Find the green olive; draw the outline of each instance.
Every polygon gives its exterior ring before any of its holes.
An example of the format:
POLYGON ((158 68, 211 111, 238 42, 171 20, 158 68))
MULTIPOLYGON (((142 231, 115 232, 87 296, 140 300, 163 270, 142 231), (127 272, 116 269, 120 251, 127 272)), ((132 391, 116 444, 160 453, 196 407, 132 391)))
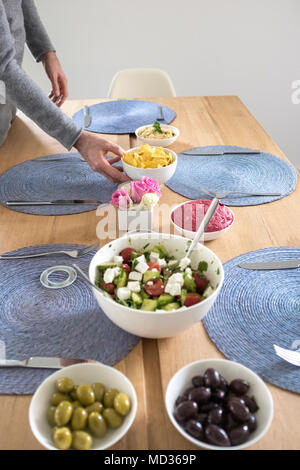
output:
POLYGON ((94 403, 95 401, 95 394, 91 386, 87 384, 80 384, 77 389, 76 394, 77 394, 77 398, 82 405, 84 406, 88 406, 94 403))
POLYGON ((97 412, 94 411, 89 414, 88 419, 88 425, 89 429, 94 436, 99 437, 103 437, 106 435, 107 431, 107 425, 105 420, 101 414, 97 412))
POLYGON ((55 422, 57 426, 65 426, 70 420, 72 415, 73 409, 72 405, 70 401, 63 401, 59 403, 59 404, 56 408, 54 415, 55 422))
POLYGON ((86 408, 86 410, 88 413, 89 414, 92 412, 97 412, 101 414, 102 414, 104 408, 102 403, 101 403, 97 401, 91 405, 86 408))
POLYGON ((123 416, 127 415, 130 409, 130 401, 127 395, 126 394, 121 392, 116 395, 114 399, 114 408, 117 412, 123 416))
POLYGON ((105 390, 105 386, 101 383, 97 382, 92 384, 92 388, 95 394, 95 398, 97 400, 95 401, 102 402, 104 396, 105 390))
POLYGON ((72 414, 71 423, 72 430, 81 430, 85 428, 87 422, 88 416, 88 415, 87 411, 83 408, 79 406, 80 407, 76 407, 72 414))
POLYGON ((54 414, 55 415, 56 406, 49 406, 47 410, 47 420, 50 426, 55 426, 56 422, 55 424, 54 414))
POLYGON ((115 396, 119 393, 119 390, 112 388, 108 390, 105 392, 103 400, 103 403, 106 408, 113 408, 114 400, 115 396))
POLYGON ((70 448, 72 443, 72 435, 70 430, 66 427, 59 427, 61 428, 56 428, 53 433, 53 440, 56 447, 61 450, 66 450, 70 448))
POLYGON ((63 377, 56 380, 56 387, 58 392, 65 393, 69 393, 73 390, 74 386, 74 383, 72 379, 68 377, 63 377))
POLYGON ((122 422, 122 417, 112 408, 105 408, 103 412, 103 416, 108 424, 109 427, 112 428, 118 428, 121 426, 122 422))
POLYGON ((89 450, 93 443, 91 435, 84 431, 80 430, 78 431, 74 431, 72 434, 72 447, 77 450, 89 450))
POLYGON ((72 400, 77 400, 77 390, 78 386, 76 385, 75 384, 73 390, 68 394, 71 396, 72 400))
POLYGON ((69 400, 69 396, 66 394, 58 392, 56 392, 52 394, 50 398, 50 404, 54 406, 60 405, 58 404, 61 402, 67 400, 69 400))

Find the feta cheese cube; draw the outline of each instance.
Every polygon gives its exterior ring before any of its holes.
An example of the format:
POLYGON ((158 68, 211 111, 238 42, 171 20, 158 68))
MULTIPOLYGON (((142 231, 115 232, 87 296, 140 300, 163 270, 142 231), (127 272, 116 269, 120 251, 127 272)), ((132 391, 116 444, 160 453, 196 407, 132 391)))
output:
POLYGON ((190 264, 191 262, 190 258, 186 257, 185 257, 180 260, 179 266, 181 270, 185 270, 190 264))
POLYGON ((103 278, 105 283, 112 283, 115 277, 117 277, 120 273, 120 268, 118 267, 114 267, 116 268, 109 268, 105 270, 103 278))
POLYGON ((165 289, 165 292, 168 293, 173 296, 180 295, 181 295, 181 285, 179 283, 173 282, 175 283, 170 283, 168 282, 165 289))
POLYGON ((142 255, 136 258, 134 259, 139 263, 145 263, 147 262, 144 255, 142 255))
POLYGON ((147 263, 142 261, 141 262, 137 262, 139 263, 135 266, 135 270, 143 274, 149 269, 149 267, 147 263))
POLYGON ((183 273, 182 275, 182 273, 173 273, 168 280, 168 284, 174 284, 178 283, 181 287, 184 283, 183 273))
POLYGON ((121 256, 114 256, 113 262, 116 264, 118 265, 116 266, 121 266, 121 265, 123 262, 123 257, 121 256))
POLYGON ((150 261, 156 263, 159 258, 159 253, 153 252, 151 252, 150 255, 150 261))
POLYGON ((117 289, 116 294, 117 292, 117 297, 121 300, 126 300, 130 298, 131 296, 131 292, 129 288, 125 287, 121 287, 117 289))
POLYGON ((142 281, 142 277, 143 277, 142 273, 140 273, 136 271, 131 271, 129 274, 128 279, 134 281, 142 281))
POLYGON ((190 277, 192 276, 192 272, 191 267, 190 269, 189 267, 185 269, 185 274, 190 277))
POLYGON ((157 264, 158 263, 160 267, 166 267, 167 265, 167 263, 165 259, 163 257, 162 259, 158 258, 157 260, 157 264))
POLYGON ((127 288, 131 290, 129 291, 136 292, 140 292, 141 289, 140 284, 138 281, 129 281, 127 284, 127 288))

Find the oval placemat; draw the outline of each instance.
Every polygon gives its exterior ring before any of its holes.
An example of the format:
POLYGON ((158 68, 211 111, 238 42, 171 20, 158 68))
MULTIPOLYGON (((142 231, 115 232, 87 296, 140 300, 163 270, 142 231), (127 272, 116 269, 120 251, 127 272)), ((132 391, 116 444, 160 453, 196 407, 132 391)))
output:
MULTIPOLYGON (((294 190, 297 182, 297 174, 293 167, 288 163, 280 158, 268 153, 262 152, 256 155, 241 154, 237 155, 199 156, 179 154, 176 172, 166 184, 170 189, 185 197, 192 199, 210 198, 205 192, 201 191, 201 187, 213 192, 227 192, 231 191, 273 193, 280 193, 280 196, 253 196, 229 195, 222 199, 223 203, 230 206, 248 206, 267 203, 283 198, 294 190)), ((253 149, 234 146, 206 146, 193 149, 200 151, 244 151, 253 149)))
MULTIPOLYGON (((91 289, 79 274, 73 285, 60 289, 46 289, 40 282, 40 275, 47 268, 57 265, 71 266, 75 262, 87 274, 90 261, 95 252, 90 253, 75 260, 63 255, 58 255, 20 260, 0 260, 0 341, 5 344, 6 358, 22 360, 34 356, 91 359, 112 366, 121 360, 137 345, 139 338, 124 331, 111 322, 99 306, 91 289)), ((42 381, 56 370, 15 367, 0 367, 0 394, 32 394, 42 381)), ((42 251, 71 250, 81 248, 82 245, 67 245, 44 245, 25 248, 7 253, 9 255, 38 253, 42 251)))
POLYGON ((96 210, 100 204, 85 204, 42 206, 6 206, 6 202, 19 200, 32 201, 71 200, 98 200, 105 204, 109 202, 112 194, 117 188, 119 184, 111 182, 101 174, 94 172, 86 162, 80 160, 78 153, 68 153, 64 154, 57 154, 26 161, 9 169, 0 176, 0 203, 11 210, 28 214, 39 215, 65 215, 76 214, 96 210), (43 160, 48 157, 56 160, 52 161, 43 160))
MULTIPOLYGON (((91 119, 91 124, 85 129, 89 131, 107 134, 125 134, 134 133, 137 128, 144 125, 151 124, 158 120, 159 115, 158 103, 146 101, 128 100, 117 100, 113 101, 108 101, 99 103, 89 106, 89 112, 91 119)), ((175 119, 176 114, 173 110, 166 106, 162 106, 163 120, 159 121, 163 124, 169 124, 175 119)), ((82 108, 74 114, 72 119, 80 126, 84 128, 84 110, 82 108)))
POLYGON ((224 264, 225 276, 224 283, 215 303, 203 320, 204 326, 208 334, 217 347, 228 359, 241 363, 254 371, 264 380, 281 388, 295 392, 300 393, 300 368, 288 363, 276 355, 273 345, 276 344, 284 348, 293 349, 294 342, 300 340, 300 268, 295 269, 262 271, 254 270, 247 270, 239 267, 239 263, 274 261, 300 259, 300 248, 290 247, 275 247, 255 251, 243 254, 231 260, 224 264))

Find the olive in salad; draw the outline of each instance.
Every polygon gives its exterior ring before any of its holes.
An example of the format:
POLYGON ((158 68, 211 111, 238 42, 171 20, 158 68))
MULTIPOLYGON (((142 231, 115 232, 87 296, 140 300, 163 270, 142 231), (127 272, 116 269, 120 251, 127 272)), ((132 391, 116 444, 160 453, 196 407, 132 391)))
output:
POLYGON ((147 250, 147 245, 139 251, 131 247, 125 248, 108 263, 98 265, 95 284, 103 291, 104 295, 127 307, 149 311, 155 311, 159 310, 170 311, 178 309, 184 306, 189 307, 202 301, 212 293, 213 289, 205 273, 209 267, 205 261, 201 261, 195 270, 191 268, 191 260, 186 257, 179 260, 169 254, 163 244, 159 244, 147 250))

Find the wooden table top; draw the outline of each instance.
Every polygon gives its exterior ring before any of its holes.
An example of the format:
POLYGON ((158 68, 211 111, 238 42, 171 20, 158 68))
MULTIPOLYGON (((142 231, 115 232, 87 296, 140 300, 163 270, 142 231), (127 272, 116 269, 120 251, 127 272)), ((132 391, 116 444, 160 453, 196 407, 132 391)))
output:
MULTIPOLYGON (((212 342, 201 322, 174 338, 155 340, 146 339, 140 341, 127 357, 116 365, 132 382, 138 395, 138 412, 134 423, 124 438, 115 445, 112 449, 178 450, 197 449, 177 432, 169 421, 164 404, 164 394, 169 380, 177 370, 190 362, 201 359, 223 357, 212 342)), ((191 147, 209 145, 233 145, 257 148, 287 160, 285 156, 243 104, 236 96, 209 97, 159 98, 155 100, 170 107, 178 113, 174 125, 180 129, 180 137, 171 147, 176 153, 191 147)), ((236 220, 231 230, 219 239, 209 242, 209 246, 223 262, 245 252, 273 246, 300 246, 300 208, 299 199, 300 189, 298 184, 296 190, 289 196, 273 203, 256 206, 234 208, 236 220)), ((33 216, 15 212, 0 206, 0 253, 35 244, 67 243, 92 244, 96 238, 96 227, 99 220, 95 211, 81 214, 56 217, 33 216)), ((290 450, 299 450, 300 436, 300 408, 298 395, 267 384, 274 401, 274 417, 271 427, 265 436, 249 449, 290 450)), ((44 133, 22 113, 18 113, 7 140, 0 150, 0 173, 14 165, 34 157, 66 151, 61 145, 44 133)), ((31 396, 1 395, 0 400, 1 415, 0 424, 0 450, 20 449, 42 449, 29 428, 28 413, 31 396)), ((65 103, 63 109, 70 116, 85 104, 93 104, 100 100, 78 100, 65 103)), ((106 136, 126 149, 134 146, 136 140, 127 135, 106 136)), ((161 202, 173 204, 187 200, 164 187, 161 202)))

